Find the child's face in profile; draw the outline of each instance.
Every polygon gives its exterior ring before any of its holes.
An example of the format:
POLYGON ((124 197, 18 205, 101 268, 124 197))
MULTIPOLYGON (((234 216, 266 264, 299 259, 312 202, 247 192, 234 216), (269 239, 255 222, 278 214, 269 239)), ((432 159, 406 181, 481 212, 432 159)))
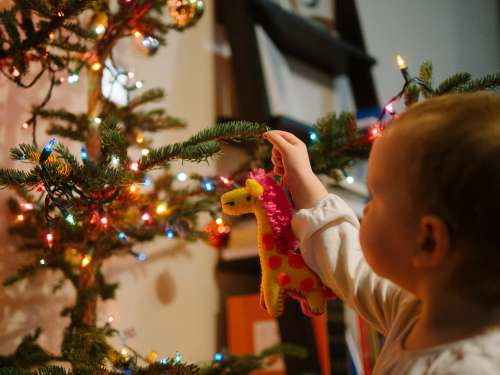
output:
POLYGON ((390 280, 411 292, 414 288, 413 276, 411 264, 412 255, 418 245, 418 218, 414 211, 414 203, 409 194, 408 185, 415 182, 410 180, 410 175, 407 170, 409 159, 407 155, 409 146, 406 135, 402 132, 392 129, 385 131, 383 136, 376 140, 373 146, 368 163, 368 188, 371 198, 365 208, 360 231, 360 240, 363 252, 368 263, 377 274, 390 280))

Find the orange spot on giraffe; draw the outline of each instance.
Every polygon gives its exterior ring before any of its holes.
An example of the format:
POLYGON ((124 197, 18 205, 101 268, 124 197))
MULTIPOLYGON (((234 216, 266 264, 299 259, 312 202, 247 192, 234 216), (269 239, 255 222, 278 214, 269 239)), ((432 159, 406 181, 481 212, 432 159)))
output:
POLYGON ((308 277, 308 278, 303 279, 300 284, 300 290, 303 292, 310 292, 314 287, 314 280, 312 277, 308 277))
POLYGON ((289 254, 288 255, 288 264, 293 268, 303 268, 305 265, 305 263, 301 255, 299 254, 291 253, 289 254))
POLYGON ((279 268, 282 264, 283 260, 281 256, 271 256, 270 258, 269 256, 268 263, 269 267, 274 270, 275 269, 279 268))
POLYGON ((265 250, 269 250, 267 251, 273 250, 274 246, 274 237, 273 233, 267 233, 263 235, 262 240, 265 250))
POLYGON ((287 286, 291 282, 291 278, 290 275, 289 275, 284 272, 283 272, 279 274, 277 278, 278 284, 283 287, 287 286))

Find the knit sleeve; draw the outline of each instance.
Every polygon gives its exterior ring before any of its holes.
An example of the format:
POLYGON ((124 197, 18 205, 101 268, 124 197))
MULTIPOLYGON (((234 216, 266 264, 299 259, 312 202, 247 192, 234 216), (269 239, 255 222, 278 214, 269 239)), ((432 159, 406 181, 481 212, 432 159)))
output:
POLYGON ((316 203, 314 207, 300 210, 295 213, 292 222, 292 228, 300 244, 300 248, 304 258, 309 267, 318 274, 324 283, 338 295, 347 305, 355 310, 381 333, 386 334, 397 312, 398 303, 402 293, 406 293, 389 281, 376 275, 367 264, 362 253, 359 242, 359 221, 350 207, 340 198, 333 194, 329 194, 316 203))

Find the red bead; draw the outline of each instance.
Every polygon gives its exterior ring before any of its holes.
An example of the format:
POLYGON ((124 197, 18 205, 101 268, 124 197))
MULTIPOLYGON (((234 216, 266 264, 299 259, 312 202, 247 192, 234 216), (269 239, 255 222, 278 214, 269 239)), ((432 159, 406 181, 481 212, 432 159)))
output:
POLYGON ((314 287, 314 282, 313 278, 309 277, 301 281, 300 286, 300 290, 303 292, 307 292, 311 291, 314 287))
POLYGON ((303 268, 305 265, 304 261, 301 255, 299 254, 291 253, 289 254, 288 255, 288 264, 293 268, 303 268))
POLYGON ((291 283, 291 277, 287 274, 283 272, 279 274, 277 278, 278 284, 281 286, 285 286, 291 283))
POLYGON ((281 256, 271 256, 268 260, 268 264, 270 268, 274 270, 275 269, 279 268, 282 264, 283 259, 282 258, 281 256))
POLYGON ((269 251, 273 249, 274 247, 274 235, 271 233, 266 233, 268 234, 264 234, 262 239, 264 247, 264 249, 269 251))
POLYGON ((120 2, 123 6, 127 6, 132 8, 133 7, 135 6, 136 2, 135 0, 120 0, 120 2))

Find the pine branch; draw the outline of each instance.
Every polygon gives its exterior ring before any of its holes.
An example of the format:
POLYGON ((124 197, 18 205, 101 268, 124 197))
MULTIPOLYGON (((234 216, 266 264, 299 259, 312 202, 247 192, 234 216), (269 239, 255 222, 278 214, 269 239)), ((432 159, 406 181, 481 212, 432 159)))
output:
POLYGON ((131 100, 126 107, 127 110, 131 111, 138 107, 148 103, 155 102, 159 101, 165 97, 164 89, 154 88, 144 92, 142 95, 138 96, 131 100))
POLYGON ((87 123, 87 116, 82 114, 78 115, 72 112, 68 111, 64 109, 53 109, 49 110, 39 110, 38 115, 44 119, 49 120, 61 120, 69 123, 80 124, 83 122, 87 123))
POLYGON ((125 118, 125 120, 129 129, 133 128, 143 130, 141 131, 153 132, 170 129, 182 128, 186 127, 186 123, 182 120, 178 118, 166 115, 164 109, 158 109, 145 112, 140 112, 136 111, 125 118))
POLYGON ((72 169, 77 169, 81 166, 80 165, 74 155, 69 151, 68 147, 61 143, 57 143, 55 147, 54 148, 54 152, 62 158, 70 165, 72 169))
POLYGON ((173 160, 177 159, 196 162, 206 161, 208 157, 212 156, 220 151, 220 146, 218 142, 212 141, 205 142, 202 142, 194 145, 187 142, 174 144, 165 146, 158 149, 153 149, 146 157, 142 157, 139 162, 139 170, 145 170, 150 169, 155 166, 161 166, 173 160))
POLYGON ((170 24, 165 23, 161 18, 152 16, 144 16, 141 20, 141 24, 145 25, 147 29, 151 30, 152 32, 156 31, 162 34, 166 34, 167 33, 171 30, 175 28, 170 24))
POLYGON ((6 10, 0 13, 0 17, 2 21, 2 24, 10 39, 9 42, 12 45, 18 45, 21 40, 20 34, 17 28, 16 14, 15 10, 6 10))
POLYGON ((88 49, 88 47, 84 44, 76 42, 74 43, 62 40, 60 41, 56 41, 51 43, 52 47, 58 48, 66 52, 70 52, 85 53, 88 49))
POLYGON ((404 100, 406 108, 407 107, 411 106, 413 104, 418 102, 420 94, 420 91, 417 85, 413 83, 409 85, 405 91, 404 96, 404 100))
POLYGON ((46 133, 49 135, 53 135, 81 142, 85 142, 86 138, 86 132, 82 131, 81 129, 75 128, 75 126, 71 124, 65 126, 54 123, 50 123, 47 129, 46 133))
POLYGON ((308 148, 311 160, 315 173, 329 176, 336 180, 339 179, 338 171, 344 169, 352 163, 355 159, 366 158, 369 151, 364 143, 360 141, 364 138, 357 134, 355 119, 353 113, 342 113, 337 116, 334 112, 318 120, 314 127, 317 132, 318 140, 310 144, 308 148))
POLYGON ((243 121, 238 121, 236 122, 230 122, 220 123, 213 127, 207 128, 192 136, 185 144, 195 144, 208 141, 219 140, 239 140, 243 139, 247 140, 258 136, 269 129, 266 125, 243 121))
POLYGON ((491 90, 496 91, 500 90, 500 72, 496 73, 492 73, 478 79, 471 81, 460 87, 457 91, 462 92, 470 92, 482 90, 491 90))
POLYGON ((0 171, 0 188, 11 187, 20 187, 28 185, 30 186, 38 184, 41 180, 38 174, 33 171, 28 172, 20 170, 10 169, 5 169, 1 168, 0 171))
POLYGON ((37 13, 41 16, 50 17, 52 13, 50 6, 47 2, 34 0, 23 0, 19 1, 16 1, 17 4, 19 8, 31 9, 37 13))
POLYGON ((99 290, 100 297, 104 300, 110 299, 114 299, 115 297, 115 293, 118 287, 119 287, 119 283, 107 283, 105 279, 103 274, 99 271, 96 276, 97 285, 99 290))
POLYGON ((426 61, 421 65, 419 75, 420 80, 424 83, 425 86, 422 86, 421 89, 422 95, 426 98, 428 98, 432 96, 433 92, 433 67, 431 62, 430 61, 426 61))
POLYGON ((33 335, 26 335, 22 340, 14 354, 10 356, 0 356, 0 368, 5 367, 18 367, 17 372, 9 372, 0 370, 0 374, 17 373, 24 373, 20 369, 28 369, 35 366, 43 365, 54 358, 54 356, 50 355, 37 344, 36 343, 41 333, 41 329, 39 327, 33 335))
POLYGON ((451 91, 455 91, 459 89, 459 88, 467 83, 471 80, 471 75, 468 73, 456 73, 445 80, 441 83, 435 91, 435 95, 442 95, 451 91))
POLYGON ((38 154, 39 152, 38 148, 31 144, 26 144, 22 143, 24 144, 20 144, 16 147, 11 148, 10 151, 10 158, 13 160, 30 160, 32 159, 32 155, 38 154))
POLYGON ((47 3, 39 1, 28 0, 24 1, 16 1, 16 6, 10 10, 0 13, 0 17, 5 25, 10 38, 9 43, 9 47, 0 49, 0 59, 17 56, 17 62, 26 60, 20 56, 32 49, 37 49, 47 42, 49 38, 49 34, 62 26, 66 20, 76 16, 93 5, 95 0, 75 0, 67 1, 64 7, 55 7, 47 6, 47 3), (40 28, 29 37, 22 40, 17 29, 17 23, 15 19, 15 13, 22 7, 25 9, 31 8, 41 16, 49 18, 49 22, 40 22, 40 28), (55 15, 60 13, 60 17, 55 15))
POLYGON ((139 170, 146 170, 158 165, 163 165, 168 162, 175 159, 189 160, 195 162, 205 161, 209 157, 219 152, 220 148, 219 142, 226 140, 237 140, 244 137, 248 138, 257 136, 267 129, 265 126, 260 124, 247 122, 230 122, 219 124, 214 127, 202 130, 184 142, 165 146, 158 149, 152 149, 148 156, 141 158, 139 162, 139 170))
POLYGON ((101 126, 100 131, 101 150, 104 155, 113 155, 117 156, 122 160, 127 160, 127 148, 128 144, 122 133, 117 129, 116 125, 106 123, 101 126))
POLYGON ((31 264, 27 264, 19 268, 15 274, 8 277, 3 281, 3 285, 6 286, 12 285, 28 277, 33 275, 38 271, 40 267, 35 263, 31 264))

